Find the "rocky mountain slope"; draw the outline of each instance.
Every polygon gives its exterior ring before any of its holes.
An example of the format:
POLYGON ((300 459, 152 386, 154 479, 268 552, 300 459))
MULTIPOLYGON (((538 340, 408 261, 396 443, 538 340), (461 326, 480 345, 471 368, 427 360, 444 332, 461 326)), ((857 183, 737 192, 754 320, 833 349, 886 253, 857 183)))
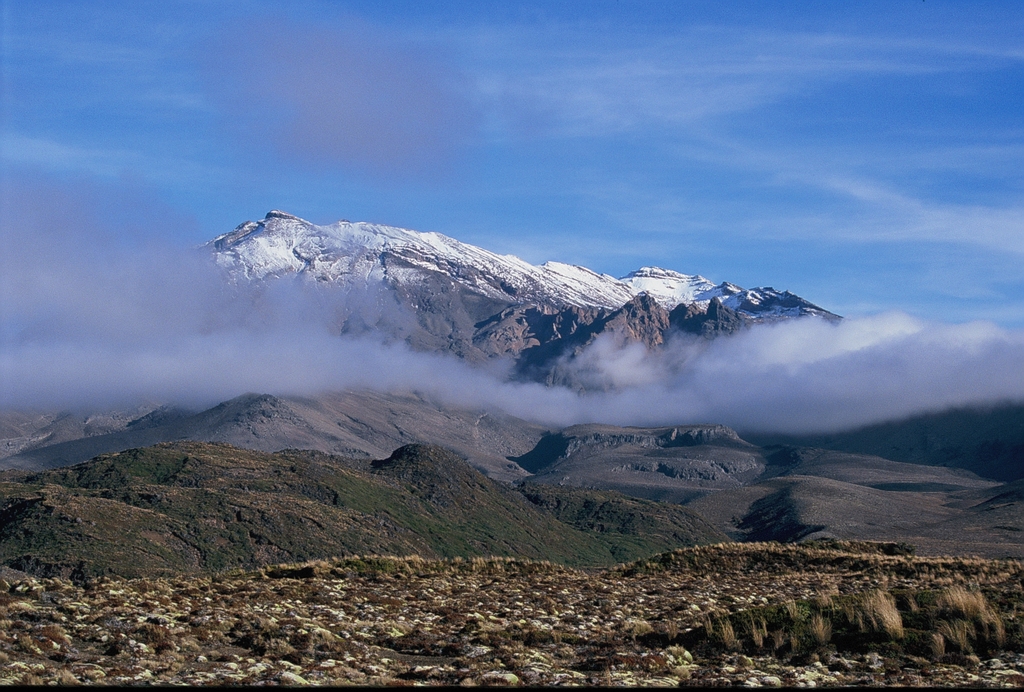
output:
POLYGON ((42 447, 123 431, 134 422, 153 412, 159 407, 153 404, 133 407, 129 409, 91 412, 78 414, 68 411, 36 411, 0 410, 0 460, 42 447))
POLYGON ((1005 485, 960 469, 890 461, 877 457, 810 448, 784 447, 766 449, 767 472, 751 484, 709 493, 687 505, 738 541, 794 541, 822 538, 873 540, 901 540, 917 546, 925 554, 969 554, 996 557, 1024 557, 1024 496, 1019 490, 1020 481, 1005 485))
MULTIPOLYGON (((333 393, 315 397, 277 397, 253 394, 242 395, 199 413, 160 408, 123 423, 113 433, 92 424, 93 417, 68 413, 35 415, 41 427, 33 431, 24 426, 19 432, 30 431, 35 443, 21 448, 20 453, 0 459, 0 468, 44 469, 81 463, 101 454, 177 440, 222 442, 253 450, 273 452, 288 448, 306 449, 359 458, 384 458, 401 445, 413 443, 439 444, 455 450, 493 479, 511 481, 527 474, 510 458, 530 451, 547 429, 506 414, 439 405, 414 394, 384 394, 363 390, 333 393), (52 444, 50 420, 74 421, 74 425, 101 433, 69 440, 60 435, 52 444)), ((112 416, 127 417, 123 413, 102 415, 103 421, 112 416)))
POLYGON ((513 359, 519 376, 561 383, 568 378, 551 372, 562 355, 570 359, 604 332, 655 348, 676 332, 710 336, 732 332, 751 322, 809 316, 837 319, 835 315, 791 293, 767 287, 747 289, 655 267, 645 267, 618 279, 577 266, 550 261, 537 267, 513 256, 496 254, 437 233, 424 233, 382 225, 342 221, 322 227, 277 210, 258 222, 248 221, 210 242, 206 247, 236 285, 265 286, 290 276, 304 285, 338 298, 334 318, 341 333, 374 332, 404 340, 417 349, 452 353, 474 362, 501 357, 513 359))
POLYGON ((488 299, 511 304, 540 304, 561 307, 617 309, 639 294, 647 292, 669 311, 680 304, 704 303, 718 297, 726 307, 752 318, 813 315, 826 316, 831 314, 795 295, 770 288, 744 289, 726 282, 716 285, 703 277, 646 266, 618 280, 583 267, 551 261, 535 267, 512 255, 499 255, 437 233, 425 233, 378 224, 342 222, 320 227, 284 212, 271 210, 262 221, 248 221, 208 243, 218 263, 236 279, 261 280, 295 274, 323 283, 360 286, 373 282, 398 287, 429 281, 431 275, 443 275, 459 286, 488 299))
POLYGON ((599 489, 617 489, 638 497, 680 503, 721 489, 745 485, 762 475, 766 465, 760 449, 742 440, 728 427, 715 425, 656 428, 627 428, 605 425, 578 425, 545 435, 529 453, 514 460, 533 475, 530 480, 534 482, 599 489))

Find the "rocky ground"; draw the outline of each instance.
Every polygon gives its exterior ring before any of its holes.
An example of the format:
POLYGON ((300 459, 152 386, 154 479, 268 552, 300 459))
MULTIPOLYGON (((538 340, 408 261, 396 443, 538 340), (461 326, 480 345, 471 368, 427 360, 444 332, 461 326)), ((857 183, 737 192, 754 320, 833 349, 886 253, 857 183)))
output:
POLYGON ((718 685, 772 686, 893 685, 1024 686, 1024 613, 1020 613, 1024 567, 1020 562, 959 558, 913 557, 900 545, 827 542, 801 545, 727 544, 679 550, 609 570, 588 573, 547 563, 499 559, 348 558, 205 576, 126 580, 103 577, 79 587, 57 578, 37 579, 8 572, 0 583, 0 682, 11 684, 205 684, 718 685))

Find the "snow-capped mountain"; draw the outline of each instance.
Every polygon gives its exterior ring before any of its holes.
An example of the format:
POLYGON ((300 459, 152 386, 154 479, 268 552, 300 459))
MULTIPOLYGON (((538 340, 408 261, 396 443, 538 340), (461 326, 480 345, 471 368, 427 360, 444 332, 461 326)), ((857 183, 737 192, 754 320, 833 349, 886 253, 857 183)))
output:
POLYGON ((647 293, 668 311, 683 303, 706 309, 713 298, 747 318, 756 320, 811 315, 834 317, 831 313, 793 294, 768 288, 743 289, 730 283, 715 284, 702 276, 684 274, 656 267, 644 267, 619 279, 579 266, 550 261, 536 267, 512 255, 500 255, 438 233, 421 232, 384 225, 343 221, 321 227, 280 211, 271 211, 261 222, 248 221, 210 242, 218 263, 237 278, 262 280, 289 274, 303 274, 314 280, 339 285, 360 285, 382 283, 393 286, 421 284, 427 274, 443 274, 462 287, 489 299, 514 305, 534 304, 555 307, 618 309, 640 293, 647 293))
POLYGON ((272 211, 261 221, 244 223, 231 232, 212 240, 218 263, 234 274, 251 279, 261 279, 293 273, 303 273, 316 280, 339 284, 382 282, 397 284, 418 282, 423 272, 440 272, 465 287, 495 300, 517 303, 535 302, 563 306, 616 308, 627 302, 634 294, 628 286, 608 275, 598 274, 583 267, 554 262, 534 266, 514 256, 496 254, 438 233, 420 232, 383 225, 342 221, 327 226, 318 226, 280 211, 272 211))
MULTIPOLYGON (((604 334, 623 342, 639 342, 654 350, 679 333, 708 338, 731 333, 750 323, 810 315, 837 320, 835 315, 795 295, 770 288, 743 289, 730 283, 715 284, 705 278, 647 266, 619 279, 578 266, 554 262, 535 266, 511 255, 499 255, 437 233, 426 233, 382 225, 342 221, 321 227, 280 211, 271 211, 262 221, 244 223, 206 245, 236 285, 261 287, 288 276, 298 279, 301 286, 339 288, 328 319, 343 334, 371 333, 404 341, 419 350, 450 353, 474 363, 502 357, 513 361, 513 372, 521 378, 586 388, 574 360, 604 334)), ((326 291, 317 291, 316 301, 325 301, 326 291)))
POLYGON ((835 315, 788 291, 778 291, 771 287, 744 289, 727 281, 716 285, 701 275, 688 275, 656 267, 644 267, 621 278, 620 282, 628 285, 633 294, 648 293, 664 308, 671 309, 682 304, 695 305, 706 310, 712 299, 718 298, 724 306, 737 312, 747 318, 755 320, 767 320, 812 315, 834 319, 835 315))

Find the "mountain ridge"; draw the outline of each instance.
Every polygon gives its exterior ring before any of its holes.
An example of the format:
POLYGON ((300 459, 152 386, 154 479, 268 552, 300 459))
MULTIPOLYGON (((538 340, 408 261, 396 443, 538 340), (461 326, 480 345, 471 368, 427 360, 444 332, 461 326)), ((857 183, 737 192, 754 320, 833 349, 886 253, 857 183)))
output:
POLYGON ((248 221, 203 246, 234 286, 260 288, 290 279, 301 287, 317 289, 316 301, 334 301, 327 314, 331 329, 340 334, 371 334, 404 341, 416 350, 450 353, 475 364, 495 359, 511 359, 513 377, 585 389, 595 386, 573 372, 574 360, 596 339, 608 333, 623 343, 642 343, 647 349, 657 349, 677 335, 716 338, 759 322, 811 317, 838 321, 838 316, 794 294, 769 287, 745 289, 727 282, 716 285, 705 278, 647 265, 619 279, 580 266, 551 261, 534 266, 513 255, 500 255, 446 236, 378 224, 343 221, 321 226, 280 211, 271 211, 261 221, 248 221))
MULTIPOLYGON (((728 282, 715 284, 701 275, 690 275, 647 265, 618 279, 582 266, 553 261, 534 266, 513 255, 500 255, 436 232, 422 232, 381 224, 342 220, 330 225, 317 225, 280 210, 271 210, 261 221, 248 221, 207 243, 218 264, 235 278, 258 279, 294 273, 310 275, 314 280, 327 282, 350 281, 356 276, 383 278, 389 273, 387 258, 401 258, 412 268, 444 272, 463 285, 474 287, 486 296, 516 304, 539 303, 563 307, 618 309, 640 293, 647 293, 669 311, 680 304, 696 303, 706 308, 713 298, 751 319, 805 316, 838 317, 832 313, 789 292, 767 287, 745 289, 728 282)), ((401 277, 401 269, 393 272, 401 277)))

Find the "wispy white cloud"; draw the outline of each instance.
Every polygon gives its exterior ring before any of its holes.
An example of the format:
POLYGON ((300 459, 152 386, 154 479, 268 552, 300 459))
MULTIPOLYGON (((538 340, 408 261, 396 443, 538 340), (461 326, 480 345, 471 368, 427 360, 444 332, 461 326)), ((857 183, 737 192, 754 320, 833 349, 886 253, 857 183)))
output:
POLYGON ((24 3, 4 30, 5 69, 17 88, 2 148, 5 162, 68 174, 139 176, 207 221, 207 236, 275 206, 323 219, 354 215, 435 229, 538 262, 550 259, 579 262, 617 275, 649 263, 746 284, 771 283, 841 311, 905 307, 912 312, 967 320, 977 309, 1004 323, 1023 323, 1018 270, 996 258, 1021 255, 1023 131, 1012 117, 991 122, 972 108, 971 95, 996 92, 982 78, 1016 74, 1024 55, 1019 32, 876 22, 854 12, 757 23, 731 13, 716 26, 699 10, 674 12, 667 25, 621 26, 600 16, 545 22, 546 11, 523 14, 523 23, 465 19, 438 21, 434 12, 351 21, 348 8, 237 3, 173 5, 24 3), (900 88, 928 82, 908 112, 920 106, 925 117, 898 119, 877 108, 849 138, 842 99, 816 123, 817 109, 848 88, 863 86, 857 97, 882 104, 900 88), (470 163, 450 180, 435 169, 467 149, 470 163), (966 253, 974 255, 954 283, 939 274, 966 253), (776 245, 801 256, 782 275, 776 245), (195 56, 225 55, 205 62, 210 84, 203 90, 195 56), (958 116, 940 123, 930 116, 946 105, 958 116), (861 259, 871 254, 892 259, 880 269, 861 259), (898 257, 930 257, 912 268, 898 257), (378 108, 387 101, 401 101, 401 108, 378 108), (274 25, 274 12, 293 17, 274 25))
POLYGON ((879 184, 861 180, 834 177, 818 181, 821 185, 863 203, 866 211, 853 227, 834 226, 832 230, 834 237, 859 242, 898 241, 918 241, 983 246, 996 251, 1024 254, 1024 203, 1001 207, 961 204, 947 204, 922 200, 879 184))
POLYGON ((1019 61, 1024 49, 830 33, 801 33, 714 27, 698 27, 676 32, 674 36, 632 36, 633 45, 621 47, 622 39, 603 36, 578 35, 573 50, 529 35, 499 37, 489 30, 487 41, 480 40, 476 50, 515 52, 497 65, 485 58, 476 72, 479 91, 498 106, 532 114, 535 130, 553 135, 594 137, 654 127, 699 127, 715 116, 749 111, 813 86, 869 76, 919 76, 991 68, 991 60, 1019 61))
MULTIPOLYGON (((750 237, 832 244, 883 245, 909 242, 982 248, 994 252, 1024 253, 1024 197, 1020 194, 1022 131, 1001 125, 956 126, 931 123, 927 95, 921 121, 874 123, 848 138, 834 122, 837 137, 802 138, 799 131, 786 131, 786 100, 824 89, 836 92, 872 81, 892 85, 942 77, 960 85, 981 76, 1020 69, 1024 47, 1010 36, 985 42, 971 35, 944 38, 863 31, 779 31, 731 26, 690 26, 644 35, 589 30, 585 24, 568 28, 486 28, 464 40, 466 54, 480 58, 473 69, 483 106, 490 109, 490 134, 503 141, 534 137, 558 142, 583 137, 606 149, 613 140, 638 158, 631 169, 587 159, 576 161, 562 189, 592 213, 600 213, 630 241, 608 249, 620 257, 646 252, 684 252, 687 244, 719 238, 741 243, 750 237), (696 200, 684 187, 702 168, 723 179, 724 189, 696 200), (737 127, 746 113, 756 117, 777 108, 779 132, 737 127), (871 135, 874 126, 898 130, 896 147, 871 135), (642 174, 645 156, 658 171, 642 174), (798 198, 792 203, 775 202, 787 196, 798 198), (644 148, 627 143, 641 138, 644 148)), ((811 117, 812 103, 795 107, 797 118, 811 117)), ((595 263, 603 238, 591 238, 595 249, 587 259, 595 263)), ((563 239, 563 252, 573 252, 571 239, 563 239)))
POLYGON ((165 184, 173 188, 219 184, 234 174, 227 166, 205 160, 196 160, 175 152, 98 145, 94 146, 80 145, 43 136, 29 136, 14 132, 0 133, 0 163, 8 167, 8 175, 16 176, 15 171, 32 172, 23 174, 29 177, 40 171, 80 176, 81 180, 133 178, 145 179, 151 185, 165 184))
POLYGON ((128 169, 139 165, 142 161, 142 156, 139 152, 128 149, 120 149, 92 148, 63 143, 43 137, 24 136, 13 132, 6 132, 0 142, 0 154, 6 163, 28 165, 51 171, 73 171, 108 177, 116 176, 128 169))

